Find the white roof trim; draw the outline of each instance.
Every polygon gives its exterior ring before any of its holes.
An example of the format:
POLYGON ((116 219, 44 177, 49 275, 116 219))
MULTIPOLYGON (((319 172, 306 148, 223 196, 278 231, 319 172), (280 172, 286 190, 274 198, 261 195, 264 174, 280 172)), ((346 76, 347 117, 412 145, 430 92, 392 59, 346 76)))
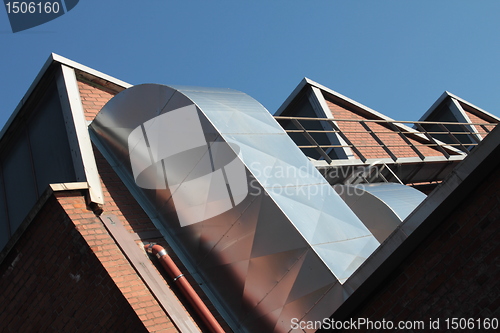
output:
POLYGON ((87 73, 97 77, 104 80, 108 81, 124 88, 128 88, 132 86, 132 85, 128 83, 108 75, 76 62, 66 58, 52 52, 51 56, 53 61, 58 62, 67 66, 87 73))
POLYGON ((273 116, 281 116, 283 112, 297 96, 307 84, 308 83, 307 78, 305 78, 301 80, 301 81, 297 86, 287 98, 274 114, 273 116))
POLYGON ((462 103, 467 105, 476 110, 479 111, 485 115, 494 119, 500 122, 500 118, 490 113, 463 99, 449 92, 445 92, 450 96, 462 103))
MULTIPOLYGON (((490 117, 500 122, 500 118, 486 111, 467 101, 447 91, 445 91, 432 105, 424 114, 419 120, 421 121, 425 121, 446 98, 449 97, 458 101, 474 109, 488 117, 490 117)), ((464 112, 464 116, 467 120, 466 114, 464 112)))
POLYGON ((51 65, 55 62, 66 65, 67 66, 90 74, 99 78, 113 83, 124 88, 128 88, 132 86, 131 84, 125 82, 93 69, 73 61, 61 56, 54 53, 51 54, 44 64, 32 83, 23 97, 5 124, 0 132, 0 141, 5 134, 5 133, 12 123, 39 83, 51 65))
MULTIPOLYGON (((395 121, 394 119, 387 116, 368 107, 339 93, 318 83, 307 78, 305 78, 306 82, 313 86, 314 86, 340 99, 341 99, 350 104, 361 109, 366 112, 382 120, 395 121)), ((407 126, 402 125, 406 128, 407 126)))

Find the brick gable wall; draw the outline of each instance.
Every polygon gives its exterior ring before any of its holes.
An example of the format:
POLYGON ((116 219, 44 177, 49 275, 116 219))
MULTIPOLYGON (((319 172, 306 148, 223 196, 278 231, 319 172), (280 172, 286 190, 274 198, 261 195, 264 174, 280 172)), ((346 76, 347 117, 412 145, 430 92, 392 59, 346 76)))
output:
MULTIPOLYGON (((113 239, 109 234, 101 220, 92 212, 87 210, 84 197, 74 197, 69 194, 64 193, 58 194, 58 198, 69 217, 85 240, 99 261, 130 305, 149 332, 177 332, 171 320, 158 303, 150 291, 145 285, 113 239)), ((124 223, 123 215, 119 213, 119 210, 113 210, 112 213, 118 213, 117 217, 124 223)), ((107 207, 115 205, 109 200, 105 207, 105 212, 107 207)), ((105 192, 105 196, 110 195, 105 192)))
MULTIPOLYGON (((360 151, 367 159, 376 158, 390 158, 390 155, 381 147, 367 130, 358 122, 337 121, 337 124, 340 129, 348 138, 360 151)), ((391 151, 397 158, 412 157, 418 157, 414 150, 402 139, 398 133, 379 123, 367 122, 368 127, 380 138, 382 142, 388 146, 391 151)), ((367 120, 369 118, 326 99, 326 102, 334 117, 338 119, 346 119, 367 120)), ((422 142, 409 138, 410 142, 415 145, 420 152, 425 156, 443 156, 438 150, 422 145, 422 142)))
MULTIPOLYGON (((94 251, 98 246, 104 251, 110 251, 104 241, 104 235, 93 231, 73 222, 59 202, 80 216, 80 220, 85 219, 88 213, 95 218, 91 212, 86 211, 82 193, 73 193, 73 196, 67 196, 57 199, 53 196, 49 199, 4 261, 0 264, 0 327, 3 332, 148 332, 143 324, 112 279, 94 251), (95 239, 91 246, 81 233, 91 235, 95 239)), ((109 252, 109 256, 115 255, 109 252)))
POLYGON ((78 85, 81 99, 87 121, 92 121, 105 104, 111 99, 114 95, 101 89, 95 87, 85 82, 78 81, 78 85))

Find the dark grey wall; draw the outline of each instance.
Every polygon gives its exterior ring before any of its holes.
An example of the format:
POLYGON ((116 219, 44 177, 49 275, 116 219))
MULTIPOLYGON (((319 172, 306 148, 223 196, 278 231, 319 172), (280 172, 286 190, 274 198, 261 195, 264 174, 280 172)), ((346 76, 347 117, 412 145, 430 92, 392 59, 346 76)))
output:
POLYGON ((51 183, 72 182, 76 180, 62 109, 56 85, 53 81, 35 103, 29 103, 30 110, 22 110, 11 126, 16 128, 15 132, 2 140, 1 144, 3 148, 0 154, 0 250, 4 247, 10 237, 19 226, 39 197, 51 183))

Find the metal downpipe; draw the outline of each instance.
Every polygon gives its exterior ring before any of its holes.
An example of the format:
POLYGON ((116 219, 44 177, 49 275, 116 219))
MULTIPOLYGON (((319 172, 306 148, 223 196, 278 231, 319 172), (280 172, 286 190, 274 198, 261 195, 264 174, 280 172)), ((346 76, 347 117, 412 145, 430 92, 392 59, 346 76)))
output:
POLYGON ((153 254, 159 259, 161 264, 173 280, 176 285, 178 285, 181 291, 188 300, 202 320, 212 333, 225 333, 225 332, 213 315, 204 303, 183 274, 162 246, 152 243, 144 246, 147 252, 153 254))

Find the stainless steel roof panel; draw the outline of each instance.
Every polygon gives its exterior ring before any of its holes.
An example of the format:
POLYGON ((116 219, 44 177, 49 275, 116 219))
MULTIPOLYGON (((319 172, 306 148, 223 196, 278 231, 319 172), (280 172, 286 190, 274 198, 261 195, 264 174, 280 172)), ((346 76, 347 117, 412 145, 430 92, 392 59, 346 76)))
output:
POLYGON ((383 242, 412 211, 426 198, 426 195, 411 187, 395 183, 379 183, 367 184, 364 183, 355 185, 335 185, 334 188, 354 212, 375 236, 379 242, 383 242))
MULTIPOLYGON (((286 330, 278 324, 285 318, 308 316, 312 306, 332 290, 332 286, 342 283, 379 244, 375 238, 330 186, 262 105, 245 94, 230 90, 181 87, 177 90, 167 86, 141 85, 125 90, 110 101, 97 116, 91 125, 96 143, 113 161, 124 181, 151 217, 161 222, 160 229, 167 231, 166 237, 194 275, 200 277, 229 321, 235 329, 246 331, 255 329, 280 332, 286 330)), ((342 301, 341 294, 332 307, 314 311, 317 316, 327 317, 342 301)))
MULTIPOLYGON (((426 197, 426 195, 419 191, 411 187, 395 183, 379 183, 375 184, 363 184, 364 190, 381 200, 394 211, 397 216, 403 221, 426 197)), ((359 188, 362 185, 358 185, 359 188)))

